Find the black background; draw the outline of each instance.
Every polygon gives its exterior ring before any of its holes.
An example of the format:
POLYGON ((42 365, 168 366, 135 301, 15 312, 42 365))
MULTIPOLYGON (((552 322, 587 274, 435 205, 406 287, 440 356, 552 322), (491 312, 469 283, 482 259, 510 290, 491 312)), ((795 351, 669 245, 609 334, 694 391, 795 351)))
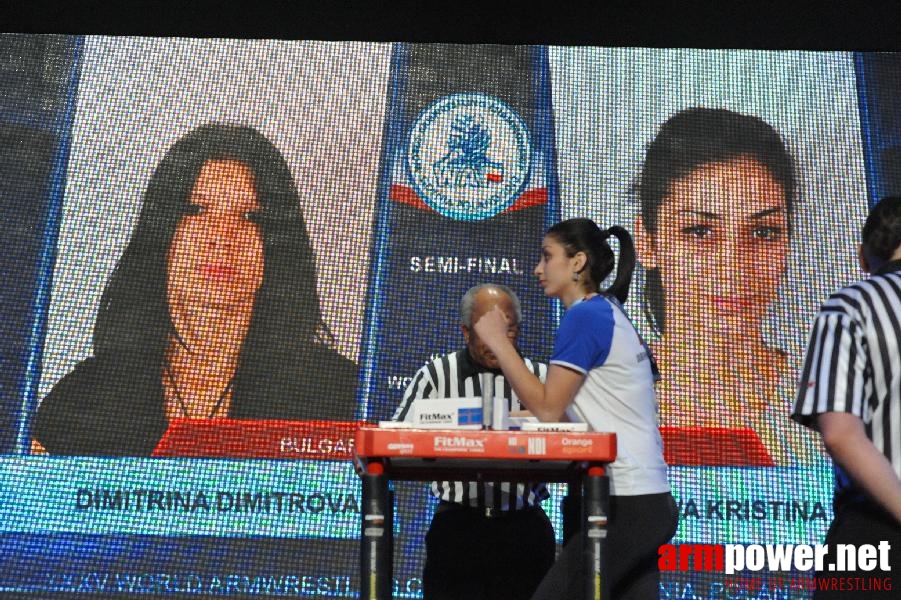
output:
POLYGON ((768 0, 754 2, 672 1, 611 1, 548 3, 455 1, 451 2, 427 2, 406 0, 357 2, 335 0, 323 2, 247 0, 229 2, 138 0, 123 2, 88 0, 63 2, 0 0, 0 32, 342 40, 525 43, 564 45, 837 50, 889 50, 901 48, 898 7, 888 0, 862 2, 858 1, 783 2, 768 0))

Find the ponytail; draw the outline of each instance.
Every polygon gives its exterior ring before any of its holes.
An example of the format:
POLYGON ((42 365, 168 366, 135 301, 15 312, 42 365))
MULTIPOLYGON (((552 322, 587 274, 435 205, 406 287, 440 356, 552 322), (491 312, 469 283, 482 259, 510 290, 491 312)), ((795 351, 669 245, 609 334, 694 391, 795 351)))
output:
POLYGON ((636 256, 632 237, 628 231, 621 226, 615 225, 602 232, 606 244, 606 239, 612 236, 619 241, 619 259, 617 265, 615 281, 603 292, 617 298, 621 304, 626 302, 628 295, 636 260, 636 256))

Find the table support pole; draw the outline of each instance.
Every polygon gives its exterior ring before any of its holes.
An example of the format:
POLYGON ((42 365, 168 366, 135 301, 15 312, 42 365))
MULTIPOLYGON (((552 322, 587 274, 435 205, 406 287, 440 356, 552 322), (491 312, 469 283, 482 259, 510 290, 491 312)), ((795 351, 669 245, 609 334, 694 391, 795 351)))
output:
POLYGON ((607 543, 607 527, 609 500, 609 481, 602 466, 590 466, 583 477, 583 518, 582 541, 584 568, 586 577, 583 597, 587 600, 607 600, 609 596, 609 585, 606 577, 607 543))
POLYGON ((366 473, 362 474, 362 507, 363 515, 361 537, 361 591, 360 598, 368 600, 390 600, 392 596, 393 579, 392 566, 392 509, 388 488, 388 480, 384 473, 383 463, 374 461, 367 464, 366 473))

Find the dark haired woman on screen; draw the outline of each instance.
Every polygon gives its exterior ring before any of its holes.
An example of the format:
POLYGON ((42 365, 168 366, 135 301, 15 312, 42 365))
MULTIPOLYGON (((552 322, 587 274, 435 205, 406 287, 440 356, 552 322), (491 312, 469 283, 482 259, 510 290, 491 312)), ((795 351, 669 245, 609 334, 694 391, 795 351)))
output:
MULTIPOLYGON (((628 294, 635 258, 630 234, 619 226, 602 231, 589 219, 570 219, 550 227, 543 241, 541 259, 534 271, 547 296, 558 298, 566 308, 558 330, 545 385, 525 369, 506 333, 507 327, 503 313, 492 310, 475 324, 476 333, 495 355, 505 376, 525 406, 542 421, 558 421, 571 418, 587 422, 592 430, 617 432, 617 458, 609 467, 610 495, 608 543, 610 592, 614 598, 657 598, 659 585, 658 548, 674 535, 678 516, 670 490, 657 421, 657 406, 654 389, 657 370, 652 356, 621 307, 628 294), (606 290, 599 289, 602 281, 614 271, 615 257, 607 239, 613 235, 620 243, 620 258, 613 284, 606 290)), ((583 578, 572 575, 581 565, 578 538, 568 545, 537 591, 535 598, 581 598, 583 578)))
POLYGON ((645 293, 646 313, 660 338, 653 346, 663 375, 658 391, 662 425, 749 428, 756 433, 775 465, 810 461, 813 439, 787 417, 795 381, 785 352, 765 342, 761 327, 786 271, 792 218, 797 200, 793 159, 776 129, 759 118, 721 109, 689 108, 667 119, 648 148, 638 188, 641 214, 636 223, 636 243, 640 263, 648 270, 645 293))
POLYGON ((357 366, 328 347, 329 336, 321 318, 317 294, 315 260, 301 212, 296 186, 284 158, 268 139, 250 127, 212 124, 197 128, 177 141, 158 165, 146 190, 137 226, 104 291, 94 330, 94 354, 59 381, 40 405, 34 424, 34 437, 50 454, 150 455, 173 418, 291 419, 353 419, 357 366))

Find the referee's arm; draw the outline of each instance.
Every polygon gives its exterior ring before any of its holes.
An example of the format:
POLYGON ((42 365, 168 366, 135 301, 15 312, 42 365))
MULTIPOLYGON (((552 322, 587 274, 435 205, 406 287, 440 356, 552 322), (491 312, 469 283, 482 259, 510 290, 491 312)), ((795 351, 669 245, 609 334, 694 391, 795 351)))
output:
POLYGON ((852 479, 891 514, 901 524, 901 483, 888 460, 867 437, 862 419, 852 414, 840 412, 827 412, 818 415, 816 421, 826 447, 831 456, 852 479))
POLYGON ((829 454, 848 476, 901 524, 901 483, 890 462, 867 436, 863 419, 866 408, 866 398, 873 382, 868 376, 868 355, 858 314, 853 307, 854 302, 845 302, 833 297, 824 306, 814 323, 801 376, 799 392, 793 416, 798 421, 819 430, 829 454))

